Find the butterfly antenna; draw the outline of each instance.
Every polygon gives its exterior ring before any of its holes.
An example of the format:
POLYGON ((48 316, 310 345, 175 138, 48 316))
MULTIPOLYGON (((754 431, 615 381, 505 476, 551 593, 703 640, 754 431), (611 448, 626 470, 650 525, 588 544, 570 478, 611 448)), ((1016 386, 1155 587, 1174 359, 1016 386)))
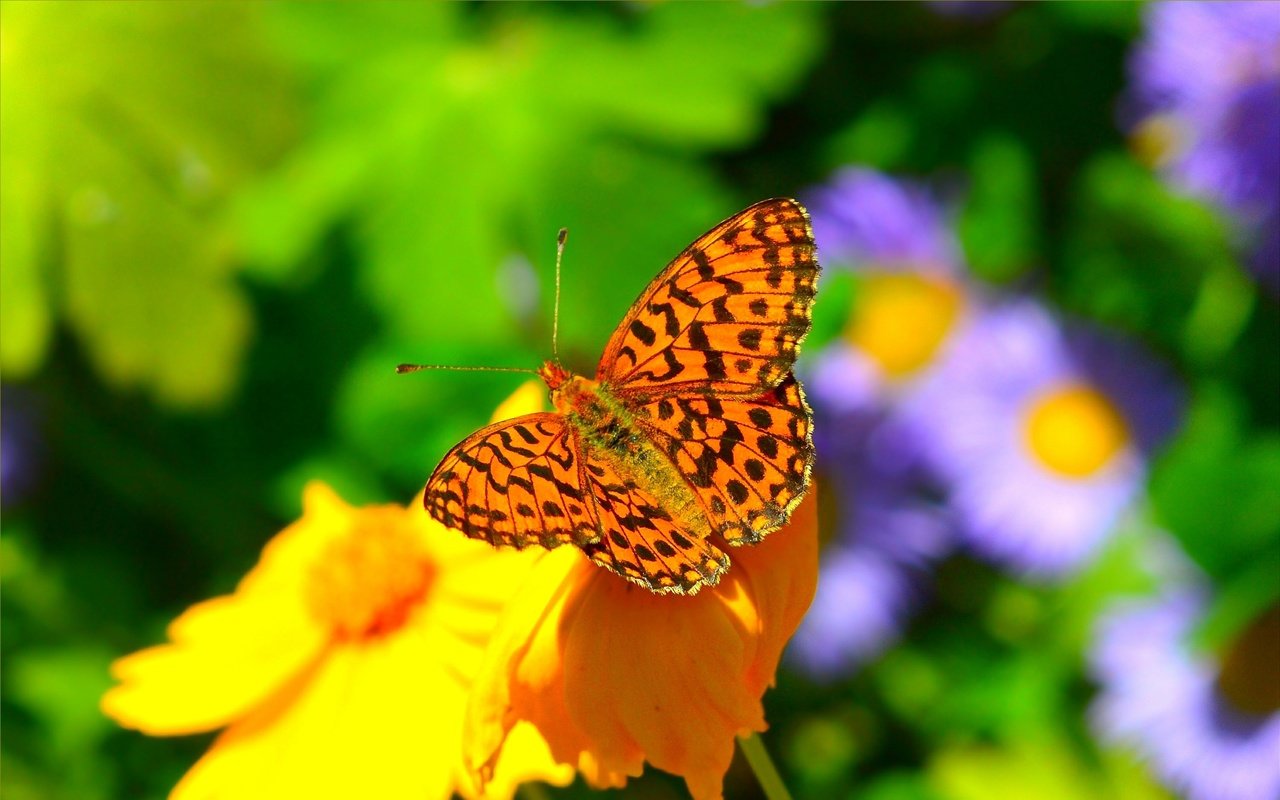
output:
POLYGON ((396 369, 397 374, 403 374, 429 370, 464 371, 511 372, 537 374, 536 370, 526 368, 510 367, 465 366, 412 364, 398 364, 396 369))
POLYGON ((561 264, 568 233, 567 228, 561 228, 558 233, 555 272, 555 292, 553 316, 553 357, 557 365, 561 363, 558 354, 558 322, 560 299, 561 277, 561 264))

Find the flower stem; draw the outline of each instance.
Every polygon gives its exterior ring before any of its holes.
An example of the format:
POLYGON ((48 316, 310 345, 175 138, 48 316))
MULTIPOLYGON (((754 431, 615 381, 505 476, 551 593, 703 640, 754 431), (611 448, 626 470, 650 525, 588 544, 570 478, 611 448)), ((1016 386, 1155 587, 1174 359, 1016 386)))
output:
POLYGON ((791 800, 791 795, 782 780, 762 741, 756 732, 747 736, 738 738, 739 747, 756 776, 765 796, 770 800, 791 800))

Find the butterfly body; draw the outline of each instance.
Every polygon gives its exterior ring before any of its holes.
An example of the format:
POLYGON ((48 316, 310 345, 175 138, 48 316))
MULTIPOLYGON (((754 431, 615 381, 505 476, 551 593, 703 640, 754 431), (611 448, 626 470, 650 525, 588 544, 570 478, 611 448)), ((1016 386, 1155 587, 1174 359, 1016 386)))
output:
POLYGON ((813 461, 812 416, 791 368, 810 321, 818 268, 807 213, 794 200, 778 199, 760 202, 721 223, 688 247, 645 289, 610 339, 594 379, 576 375, 549 360, 538 372, 549 388, 554 410, 496 423, 473 434, 447 454, 426 485, 424 504, 433 517, 471 537, 513 547, 575 545, 599 565, 657 593, 691 594, 717 582, 730 563, 721 545, 751 544, 781 527, 807 490, 813 461))
MULTIPOLYGON (((636 489, 663 500, 662 510, 689 535, 703 540, 711 533, 711 525, 688 484, 667 455, 660 450, 643 424, 609 389, 608 385, 569 373, 562 378, 554 371, 559 367, 549 362, 540 372, 549 386, 553 408, 565 418, 580 451, 604 462, 622 481, 622 486, 636 489)), ((587 472, 592 471, 588 458, 587 472)))

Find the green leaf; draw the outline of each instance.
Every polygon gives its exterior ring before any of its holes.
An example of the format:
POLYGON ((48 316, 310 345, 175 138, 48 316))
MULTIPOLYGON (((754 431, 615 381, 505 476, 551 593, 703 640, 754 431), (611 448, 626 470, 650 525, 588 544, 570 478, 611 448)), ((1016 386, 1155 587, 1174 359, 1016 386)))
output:
POLYGON ((1229 643, 1267 608, 1280 600, 1280 545, 1279 541, 1266 552, 1257 554, 1230 576, 1220 581, 1210 605, 1196 631, 1195 644, 1203 651, 1220 654, 1229 643))
MULTIPOLYGON (((725 198, 703 172, 678 159, 642 154, 624 146, 602 144, 587 151, 585 163, 565 162, 559 171, 565 182, 527 213, 517 237, 534 243, 524 252, 493 254, 493 265, 476 265, 452 275, 456 263, 430 263, 407 271, 387 253, 387 260, 369 268, 367 279, 385 281, 379 304, 385 315, 405 320, 353 366, 345 380, 338 411, 345 435, 369 461, 408 481, 422 482, 449 447, 486 421, 494 406, 521 383, 521 376, 447 372, 398 377, 390 371, 399 362, 535 368, 550 356, 555 234, 562 225, 571 230, 565 254, 560 321, 560 352, 567 367, 592 375, 609 335, 651 279, 695 237, 737 209, 738 202, 725 198), (502 304, 494 273, 501 260, 526 254, 542 284, 540 317, 523 321, 502 304), (396 292, 395 281, 403 281, 405 296, 396 292), (430 289, 413 291, 412 281, 430 289), (596 170, 602 163, 610 166, 602 175, 596 170), (590 192, 573 191, 591 185, 590 192)), ((482 241, 494 242, 495 236, 477 232, 482 241)))
POLYGON ((6 129, 0 184, 4 210, 4 369, 26 374, 40 365, 54 318, 65 319, 105 378, 118 386, 146 388, 160 400, 185 407, 221 401, 234 383, 250 325, 247 306, 233 279, 235 246, 221 217, 230 196, 251 172, 277 152, 289 130, 290 106, 279 69, 261 53, 253 5, 201 3, 135 5, 52 3, 4 4, 4 52, 0 99, 6 129))
POLYGON ((802 355, 816 353, 841 336, 848 324, 850 312, 856 301, 858 286, 858 275, 847 270, 827 270, 821 277, 820 292, 814 307, 813 328, 806 339, 802 355))
MULTIPOLYGON (((0 143, 0 226, 4 233, 0 240, 0 345, 0 366, 7 378, 22 377, 35 371, 43 360, 51 332, 53 317, 40 245, 45 200, 39 178, 31 163, 22 159, 21 127, 14 133, 7 125, 0 143)), ((0 97, 7 97, 7 90, 0 83, 0 97)), ((9 108, 9 102, 0 102, 0 107, 9 108)))
POLYGON ((1241 281, 1213 275, 1222 271, 1241 272, 1232 252, 1229 226, 1214 211, 1201 202, 1176 195, 1132 159, 1117 153, 1095 157, 1081 177, 1067 234, 1061 271, 1061 297, 1067 306, 1083 314, 1128 329, 1155 333, 1169 349, 1184 349, 1193 359, 1224 350, 1248 314, 1249 297, 1238 290, 1241 281), (1196 341, 1200 335, 1209 336, 1202 344, 1196 341))
MULTIPOLYGON (((368 34, 364 45, 341 47, 328 57, 309 43, 296 52, 300 68, 313 70, 315 129, 283 167, 256 186, 236 212, 261 275, 280 277, 298 265, 331 226, 350 219, 360 265, 359 286, 396 338, 429 342, 460 336, 492 344, 508 340, 511 324, 502 307, 488 298, 499 265, 515 253, 532 258, 550 252, 555 229, 567 223, 578 236, 608 236, 608 247, 571 250, 606 258, 619 253, 623 265, 689 216, 711 209, 734 210, 711 202, 707 172, 688 157, 696 150, 742 144, 759 132, 767 100, 797 79, 817 36, 814 10, 800 6, 751 7, 716 4, 675 4, 644 9, 627 22, 594 9, 574 14, 522 6, 491 7, 463 28, 457 11, 376 5, 273 6, 276 30, 307 30, 308 39, 338 42, 349 28, 368 34), (585 208, 606 225, 582 226, 571 214, 544 223, 546 209, 585 208), (397 26, 424 33, 399 36, 397 26)), ((647 267, 657 272, 675 249, 647 267)), ((701 231, 717 220, 703 218, 701 231)))
POLYGON ((946 800, 946 796, 941 794, 930 786, 925 776, 906 772, 883 772, 873 776, 867 785, 853 795, 860 800, 946 800))
POLYGON ((1010 136, 990 135, 978 144, 972 157, 970 191, 958 223, 959 233, 968 261, 976 273, 992 281, 1008 282, 1028 270, 1037 259, 1038 245, 1037 179, 1033 162, 1025 146, 1010 136))
POLYGON ((1016 739, 1003 746, 975 744, 953 744, 937 752, 931 760, 928 769, 930 784, 939 795, 950 800, 1011 800, 1034 797, 1043 800, 1071 800, 1086 797, 1102 800, 1160 800, 1168 796, 1133 764, 1113 761, 1096 766, 1059 734, 1042 731, 1016 739))
POLYGON ((107 653, 79 648, 70 648, 35 652, 26 652, 14 658, 10 666, 13 671, 9 685, 12 699, 27 708, 44 721, 51 737, 50 746, 53 752, 74 753, 101 739, 114 726, 98 708, 98 700, 111 684, 107 668, 111 659, 107 653))
POLYGON ((911 153, 917 133, 915 122, 899 103, 892 100, 881 100, 870 107, 850 124, 831 138, 823 162, 828 172, 848 164, 855 163, 881 170, 890 170, 902 164, 911 153))
POLYGON ((1223 386, 1208 384, 1200 388, 1183 431, 1157 466, 1150 486, 1157 518, 1177 537, 1188 554, 1212 576, 1225 579, 1249 567, 1256 555, 1280 543, 1280 433, 1249 430, 1240 401, 1223 386))

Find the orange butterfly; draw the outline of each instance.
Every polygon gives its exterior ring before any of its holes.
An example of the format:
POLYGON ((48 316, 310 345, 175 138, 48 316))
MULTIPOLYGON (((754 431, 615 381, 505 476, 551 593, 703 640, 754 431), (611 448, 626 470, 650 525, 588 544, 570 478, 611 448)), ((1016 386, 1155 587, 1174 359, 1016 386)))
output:
POLYGON ((537 372, 549 387, 555 411, 531 414, 485 427, 449 451, 427 483, 423 502, 431 515, 443 524, 495 545, 554 547, 571 542, 600 565, 656 593, 694 594, 704 585, 715 585, 730 562, 717 543, 752 544, 783 525, 809 486, 814 455, 811 411, 791 370, 800 344, 809 330, 818 269, 808 213, 793 199, 771 199, 756 204, 719 224, 684 250, 644 291, 611 337, 592 381, 548 360, 537 372))

